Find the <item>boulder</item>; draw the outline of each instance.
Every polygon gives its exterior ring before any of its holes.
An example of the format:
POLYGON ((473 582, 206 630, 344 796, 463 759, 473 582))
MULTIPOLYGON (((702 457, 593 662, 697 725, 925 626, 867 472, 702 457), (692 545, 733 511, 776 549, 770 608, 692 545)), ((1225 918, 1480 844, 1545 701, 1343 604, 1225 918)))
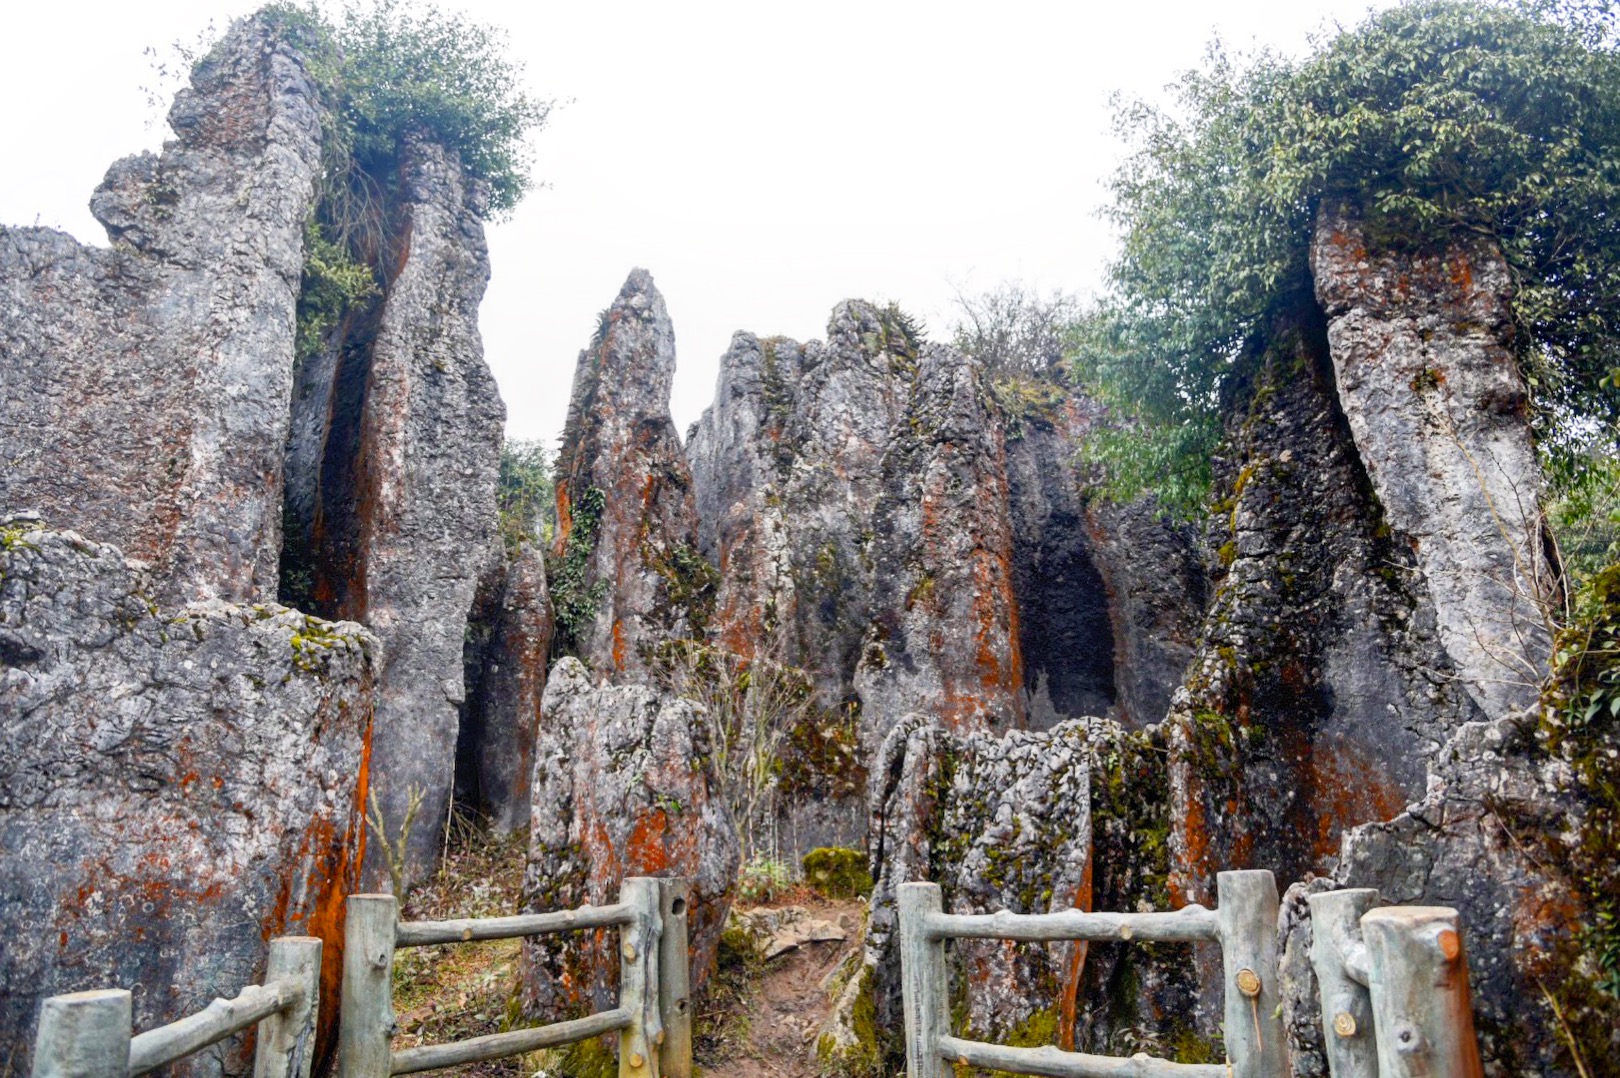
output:
MULTIPOLYGON (((527 910, 540 912, 616 902, 626 876, 676 876, 691 879, 689 932, 693 989, 699 992, 712 971, 741 860, 737 832, 715 774, 708 715, 691 703, 645 685, 597 686, 580 660, 569 657, 555 665, 546 687, 536 748, 525 899, 527 910)), ((528 1016, 549 1019, 576 1017, 613 1006, 618 961, 614 933, 606 930, 526 940, 521 966, 523 1007, 528 1016)))
POLYGON ((1536 738, 1536 716, 1534 712, 1491 722, 1471 723, 1458 732, 1436 760, 1429 793, 1391 820, 1369 823, 1346 834, 1334 879, 1338 886, 1377 888, 1384 904, 1453 906, 1461 914, 1476 1027, 1488 1073, 1572 1076, 1582 1072, 1568 1049, 1573 1039, 1592 1074, 1607 1073, 1620 1054, 1620 1006, 1612 995, 1591 987, 1600 975, 1587 933, 1601 922, 1600 905, 1584 894, 1582 874, 1613 873, 1613 834, 1597 837, 1603 865, 1581 864, 1596 851, 1583 843, 1593 836, 1569 766, 1547 755, 1536 738))
MULTIPOLYGON (((325 939, 323 996, 338 998, 344 896, 356 889, 377 654, 375 639, 357 624, 324 622, 274 604, 232 605, 211 601, 175 608, 157 602, 149 573, 117 548, 14 519, 0 527, 0 916, 10 936, 0 955, 0 1040, 14 1049, 9 1065, 26 1074, 39 1000, 53 994, 116 986, 134 990, 136 1029, 170 1022, 263 979, 266 939, 279 934, 312 934, 325 939)), ((252 1064, 239 1039, 176 1068, 184 1075, 246 1074, 252 1064)))
MULTIPOLYGON (((896 897, 899 883, 929 880, 942 886, 945 911, 957 913, 1040 913, 1092 906, 1090 724, 1080 719, 1064 723, 1046 732, 958 733, 920 716, 910 716, 890 733, 873 773, 871 834, 875 884, 866 946, 874 974, 873 996, 878 1030, 902 1029, 896 897)), ((1068 943, 1021 947, 1010 941, 958 941, 949 952, 953 999, 966 995, 965 1036, 1020 1045, 1075 1045, 1075 995, 1086 958, 1086 945, 1068 943)))
POLYGON ((843 942, 848 938, 848 931, 836 923, 812 916, 803 906, 773 907, 731 912, 728 930, 736 929, 747 935, 760 958, 767 961, 798 949, 808 943, 843 942))
POLYGON ((147 153, 114 163, 91 201, 92 212, 107 229, 111 247, 91 247, 51 229, 0 227, 0 483, 0 509, 41 511, 52 523, 103 540, 150 564, 157 596, 166 602, 213 598, 236 602, 275 599, 281 534, 282 454, 288 437, 295 315, 304 256, 304 232, 321 166, 319 96, 287 29, 268 13, 237 22, 192 72, 192 86, 179 92, 168 118, 175 135, 159 155, 147 153))

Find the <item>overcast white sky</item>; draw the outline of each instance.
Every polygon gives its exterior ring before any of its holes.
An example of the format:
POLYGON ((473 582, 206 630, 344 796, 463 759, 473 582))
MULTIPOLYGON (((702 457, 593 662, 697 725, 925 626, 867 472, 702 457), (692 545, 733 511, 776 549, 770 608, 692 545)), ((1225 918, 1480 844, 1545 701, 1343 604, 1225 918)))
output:
MULTIPOLYGON (((651 269, 674 318, 680 359, 672 409, 683 432, 711 399, 718 358, 736 329, 804 338, 820 337, 832 304, 851 296, 897 301, 943 335, 955 286, 985 288, 1007 279, 1083 293, 1096 288, 1114 241, 1097 214, 1120 149, 1111 130, 1110 92, 1156 95, 1177 71, 1196 64, 1213 33, 1239 48, 1262 44, 1295 53, 1331 21, 1359 22, 1369 0, 1245 0, 1234 2, 1055 3, 927 0, 713 3, 617 1, 520 4, 469 0, 454 5, 507 28, 535 93, 568 102, 536 140, 540 189, 489 235, 494 275, 481 317, 488 358, 507 404, 511 435, 554 439, 562 424, 575 359, 632 265, 651 269)), ((85 204, 114 158, 159 144, 166 133, 141 89, 155 82, 145 47, 167 48, 259 6, 252 0, 163 0, 31 3, 5 0, 0 28, 0 223, 60 226, 86 242, 106 242, 85 204)))

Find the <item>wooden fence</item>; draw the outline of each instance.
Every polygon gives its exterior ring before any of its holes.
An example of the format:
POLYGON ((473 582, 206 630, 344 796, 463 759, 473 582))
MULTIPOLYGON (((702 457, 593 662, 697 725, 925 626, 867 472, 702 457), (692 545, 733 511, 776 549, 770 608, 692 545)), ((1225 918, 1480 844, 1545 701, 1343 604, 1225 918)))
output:
MULTIPOLYGON (((1218 909, 1211 911, 1195 904, 1173 913, 1092 913, 1076 910, 1043 915, 950 915, 943 913, 938 885, 910 882, 899 887, 900 945, 909 1078, 948 1078, 947 1064, 1058 1078, 1280 1078, 1291 1072, 1281 1023, 1276 942, 1278 896, 1271 873, 1263 871, 1218 873, 1218 909), (975 1042, 949 1035, 944 942, 952 937, 1036 941, 1178 941, 1219 943, 1223 959, 1225 1064, 1182 1064, 1141 1054, 1126 1058, 975 1042)), ((1331 1078, 1482 1078, 1481 1063, 1474 1031, 1458 912, 1444 907, 1379 907, 1376 890, 1339 890, 1309 896, 1313 926, 1312 960, 1318 983, 1331 1078)))
POLYGON ((636 877, 624 879, 618 904, 531 915, 436 922, 397 922, 397 903, 392 895, 353 895, 348 897, 339 1038, 339 1078, 381 1078, 518 1055, 618 1031, 620 1078, 691 1078, 691 1022, 686 928, 688 887, 684 880, 636 877), (618 1006, 587 1017, 448 1043, 393 1051, 389 1045, 396 1028, 392 1002, 394 953, 397 948, 527 936, 610 927, 619 929, 620 974, 618 1006))
POLYGON ((1311 956, 1319 987, 1326 1054, 1332 1078, 1477 1078, 1483 1073, 1473 1023, 1466 962, 1457 910, 1443 907, 1380 907, 1377 890, 1349 889, 1309 895, 1313 931, 1311 956))
POLYGON ((265 985, 248 985, 234 999, 217 999, 200 1012, 158 1028, 132 1036, 132 994, 126 990, 97 990, 50 997, 43 1002, 37 1029, 32 1078, 127 1078, 168 1065, 257 1024, 254 1078, 308 1078, 312 1061, 322 944, 318 938, 281 936, 270 943, 265 985))
MULTIPOLYGON (((383 893, 348 896, 338 1048, 339 1078, 380 1078, 505 1057, 620 1032, 620 1078, 692 1078, 692 1044, 687 927, 688 882, 681 879, 626 878, 617 904, 529 915, 434 922, 399 922, 396 898, 383 893), (584 1018, 442 1044, 393 1051, 393 957, 397 948, 519 937, 598 928, 618 929, 621 974, 617 1007, 584 1018)), ((319 995, 321 940, 305 937, 283 937, 271 941, 265 986, 249 985, 231 1000, 217 999, 200 1013, 132 1037, 132 995, 126 990, 90 991, 50 997, 42 1003, 31 1078, 128 1078, 174 1062, 257 1024, 254 1078, 310 1078, 319 995)))
POLYGON ((939 886, 926 883, 902 883, 898 889, 903 998, 909 1078, 951 1078, 948 1063, 1053 1078, 1282 1078, 1289 1074, 1278 997, 1276 939, 1279 901, 1274 879, 1269 871, 1237 871, 1218 874, 1218 908, 1212 911, 1195 904, 1171 913, 1093 913, 1076 910, 1040 915, 945 915, 939 886), (1181 1064, 1141 1054, 1124 1058, 1063 1051, 1054 1047, 1020 1048, 967 1040, 950 1035, 944 945, 949 938, 1013 939, 1038 942, 1089 941, 1217 942, 1222 946, 1225 992, 1224 1025, 1229 1063, 1225 1065, 1181 1064))

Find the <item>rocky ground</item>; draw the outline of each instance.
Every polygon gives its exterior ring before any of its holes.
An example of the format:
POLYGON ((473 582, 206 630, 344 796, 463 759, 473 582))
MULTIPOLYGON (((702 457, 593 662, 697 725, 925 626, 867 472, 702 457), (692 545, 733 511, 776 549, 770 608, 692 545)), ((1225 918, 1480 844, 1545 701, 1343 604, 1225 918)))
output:
POLYGON ((858 947, 859 926, 866 910, 862 900, 829 901, 804 890, 777 897, 771 906, 753 908, 732 921, 722 955, 723 966, 707 1007, 701 1012, 697 1063, 705 1078, 819 1078, 815 1040, 832 1006, 828 986, 838 968, 858 947), (738 948, 738 925, 756 924, 752 948, 738 948))

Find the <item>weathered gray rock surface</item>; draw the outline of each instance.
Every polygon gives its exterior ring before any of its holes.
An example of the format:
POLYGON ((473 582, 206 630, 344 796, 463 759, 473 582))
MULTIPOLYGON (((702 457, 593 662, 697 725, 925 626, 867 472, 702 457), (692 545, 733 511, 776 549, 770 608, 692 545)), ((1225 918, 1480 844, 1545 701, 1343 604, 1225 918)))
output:
POLYGON ((361 428, 362 485, 356 496, 361 522, 365 624, 383 641, 385 662, 379 677, 371 775, 386 819, 399 821, 411 786, 425 790, 421 817, 411 836, 410 854, 416 871, 426 871, 436 856, 452 784, 460 703, 464 700, 462 652, 475 586, 499 551, 492 540, 497 528, 496 491, 505 409, 483 356, 476 315, 490 274, 480 214, 487 192, 465 181, 460 164, 434 143, 410 142, 402 162, 399 222, 402 268, 387 282, 370 363, 361 428))
MULTIPOLYGON (((895 889, 900 882, 928 879, 941 885, 947 910, 958 912, 1044 912, 1066 908, 1129 911, 1173 909, 1168 890, 1170 807, 1165 780, 1165 746, 1156 729, 1131 731, 1108 719, 1069 719, 1046 731, 959 735, 914 715, 892 732, 872 770, 870 835, 875 882, 862 966, 848 980, 822 1035, 825 1056, 858 1060, 867 1052, 894 1059, 901 1046, 883 1036, 900 1028, 900 986, 896 949, 895 889), (875 1016, 877 1032, 862 1033, 862 1007, 875 1016)), ((1142 1050, 1173 1059, 1210 1051, 1210 1040, 1193 1027, 1194 982, 1190 947, 1173 945, 1088 948, 1082 945, 1025 946, 989 941, 954 944, 952 999, 967 999, 964 1019, 977 1034, 1020 1045, 1061 1044, 1092 1053, 1127 1056, 1142 1050)))
MULTIPOLYGON (((628 876, 683 876, 692 880, 689 917, 693 988, 699 992, 712 969, 741 859, 737 832, 713 769, 709 718, 693 704, 644 685, 596 686, 582 662, 566 657, 553 668, 546 688, 536 749, 525 894, 527 908, 536 912, 617 902, 621 881, 628 876)), ((525 942, 521 969, 523 1005, 530 1017, 574 1017, 613 1006, 618 958, 612 931, 542 937, 525 942)))
POLYGON ((176 135, 159 155, 143 154, 114 163, 90 205, 109 233, 111 248, 89 247, 51 229, 0 227, 0 508, 41 511, 54 523, 117 545, 153 566, 153 584, 166 601, 214 598, 237 601, 275 598, 281 525, 282 454, 288 431, 295 309, 300 284, 305 220, 312 207, 320 158, 317 95, 299 55, 265 16, 238 22, 194 71, 192 86, 178 94, 168 120, 176 135))
MULTIPOLYGON (((1125 503, 1097 499, 1086 504, 1084 521, 1092 560, 1103 584, 1113 647, 1114 714, 1126 725, 1135 729, 1164 720, 1196 649, 1210 587, 1195 527, 1167 517, 1150 495, 1125 503)), ((1084 573, 1080 564, 1055 579, 1064 583, 1084 573)), ((1072 455, 1081 435, 1075 434, 1059 443, 1072 455)), ((1039 588, 1051 589, 1053 577, 1042 575, 1039 588)), ((1079 654, 1099 654, 1099 641, 1079 654)), ((1066 524, 1054 534, 1067 535, 1066 524)), ((1026 667, 1033 661, 1026 647, 1026 667)))
POLYGON ((788 736, 786 764, 791 783, 782 809, 784 840, 795 855, 820 845, 858 845, 864 822, 864 758, 857 745, 862 707, 852 681, 873 611, 872 511, 879 493, 884 450, 910 395, 904 371, 915 362, 917 343, 890 312, 852 300, 833 309, 825 344, 737 333, 722 360, 715 400, 692 432, 687 449, 695 487, 702 552, 720 571, 712 638, 719 647, 805 669, 816 686, 819 707, 829 718, 818 727, 838 731, 837 738, 788 736))
POLYGON ((1599 1073, 1609 1073, 1620 1054, 1620 1030, 1606 1022, 1607 1039, 1594 1035, 1587 1004, 1571 1008, 1567 982, 1584 963, 1583 977, 1590 977, 1592 956, 1581 954, 1580 926, 1593 923, 1594 913, 1578 897, 1568 864, 1580 841, 1580 807, 1570 798, 1568 770, 1536 749, 1534 713, 1464 726, 1436 759, 1428 795, 1391 820, 1371 823, 1347 833, 1334 879, 1340 886, 1377 888, 1385 904, 1451 906, 1461 913, 1477 1031, 1489 1073, 1559 1075, 1579 1073, 1566 1051, 1571 1029, 1581 1028, 1581 1051, 1599 1073), (1549 989, 1566 999, 1562 1017, 1547 1005, 1549 989))
POLYGON ((656 668, 655 648, 664 641, 701 636, 714 601, 712 571, 697 552, 697 524, 690 473, 668 408, 676 358, 673 328, 662 298, 647 271, 636 268, 603 316, 595 338, 578 359, 567 422, 556 466, 557 524, 555 555, 566 567, 556 595, 560 629, 571 648, 599 678, 621 682, 649 682, 656 668))
POLYGON ((918 710, 957 731, 1004 730, 1025 725, 1024 681, 1013 573, 1013 537, 1004 446, 997 415, 981 368, 952 347, 925 344, 913 361, 906 411, 887 439, 871 516, 872 608, 853 682, 862 704, 862 746, 869 759, 877 754, 889 730, 906 714, 918 710))
POLYGON ((1332 392, 1323 326, 1309 318, 1277 328, 1267 352, 1256 357, 1246 411, 1231 418, 1223 456, 1216 461, 1218 502, 1210 546, 1217 548, 1214 589, 1198 652, 1171 714, 1176 899, 1213 905, 1215 871, 1267 867, 1284 883, 1326 868, 1343 831, 1365 821, 1390 819, 1425 790, 1425 762, 1455 729, 1478 713, 1450 667, 1412 553, 1384 524, 1332 392))
MULTIPOLYGON (((328 942, 323 992, 337 992, 343 896, 358 887, 360 811, 376 669, 375 639, 358 625, 326 623, 274 604, 161 606, 153 597, 150 577, 116 548, 34 524, 13 522, 0 528, 0 916, 8 937, 0 952, 0 1033, 16 1072, 26 1073, 39 999, 52 994, 103 987, 134 987, 137 1029, 174 1020, 262 978, 266 938, 282 933, 319 935, 328 942)), ((234 1045, 199 1057, 177 1074, 246 1074, 252 1062, 234 1045)))
MULTIPOLYGON (((1160 605, 1188 622, 1175 638, 1127 652, 1116 647, 1112 582, 1099 573, 1100 547, 1116 548, 1108 528, 1088 527, 1083 480, 1072 459, 1096 409, 1047 385, 1048 401, 1016 413, 1003 403, 977 364, 950 348, 925 344, 903 313, 852 300, 833 310, 825 343, 737 334, 722 361, 715 402, 693 429, 689 444, 703 552, 721 571, 712 638, 720 647, 804 668, 816 683, 825 728, 860 736, 854 767, 817 737, 789 737, 788 768, 797 781, 784 808, 783 830, 791 848, 859 841, 863 820, 855 780, 897 717, 918 708, 966 729, 1041 725, 1115 706, 1116 659, 1157 658, 1129 675, 1134 707, 1160 718, 1197 622, 1186 593, 1160 605)), ((1118 551, 1118 587, 1138 596, 1127 552, 1118 551)), ((1140 603, 1117 613, 1120 628, 1150 623, 1140 603)), ((1172 570, 1196 565, 1190 542, 1172 570)))
MULTIPOLYGON (((1116 670, 1116 640, 1111 619, 1110 591, 1100 571, 1093 531, 1088 525, 1085 485, 1073 459, 1099 410, 1086 406, 1083 398, 1054 388, 1016 414, 1010 407, 999 407, 994 418, 1003 431, 1011 539, 1012 577, 1026 714, 1031 728, 1044 729, 1067 717, 1108 714, 1118 699, 1116 673, 1129 682, 1128 670, 1116 670)), ((1011 398, 1017 382, 1003 395, 1011 398)))
MULTIPOLYGON (((361 621, 384 643, 371 774, 386 823, 397 829, 413 788, 425 795, 408 848, 412 875, 423 873, 435 858, 452 786, 459 714, 464 697, 463 646, 475 590, 499 558, 495 493, 505 409, 483 358, 476 313, 490 274, 481 218, 486 192, 466 179, 459 163, 433 142, 408 140, 388 212, 388 271, 374 304, 342 323, 319 352, 301 362, 286 455, 288 551, 284 562, 305 590, 294 598, 322 615, 361 621)), ((385 877, 373 845, 368 852, 368 877, 374 884, 385 877)))
MULTIPOLYGON (((871 834, 875 884, 866 943, 874 973, 874 1002, 879 1030, 902 1029, 896 900, 899 883, 925 880, 941 884, 946 911, 1041 913, 1092 905, 1091 725, 1076 719, 1042 733, 1015 731, 999 737, 984 733, 957 734, 922 716, 910 716, 890 733, 873 773, 871 834)), ((952 981, 967 999, 965 1022, 971 1038, 1006 1043, 1074 1045, 1075 995, 1085 958, 1084 943, 1020 947, 1009 941, 959 941, 951 951, 952 981)))
POLYGON ((1005 432, 1012 535, 1014 589, 1029 723, 1040 729, 1068 717, 1109 714, 1135 729, 1163 719, 1194 650, 1206 600, 1207 583, 1198 538, 1190 525, 1166 518, 1149 495, 1121 504, 1095 495, 1095 476, 1078 459, 1086 441, 1106 418, 1104 410, 1079 391, 1005 376, 997 385, 998 420, 1005 432))
POLYGON ((1412 544, 1422 587, 1436 611, 1438 631, 1457 676, 1485 715, 1498 719, 1535 701, 1551 645, 1544 605, 1553 588, 1540 516, 1543 481, 1528 422, 1529 395, 1513 349, 1513 275, 1499 247, 1478 236, 1421 254, 1380 248, 1350 210, 1326 205, 1317 222, 1311 255, 1318 299, 1325 311, 1338 400, 1388 524, 1412 544))
POLYGON ((469 648, 468 697, 460 731, 457 770, 463 784, 457 794, 479 809, 498 833, 509 834, 528 826, 535 740, 540 718, 554 624, 541 551, 526 542, 505 563, 490 583, 481 609, 475 607, 474 632, 484 635, 469 648))

